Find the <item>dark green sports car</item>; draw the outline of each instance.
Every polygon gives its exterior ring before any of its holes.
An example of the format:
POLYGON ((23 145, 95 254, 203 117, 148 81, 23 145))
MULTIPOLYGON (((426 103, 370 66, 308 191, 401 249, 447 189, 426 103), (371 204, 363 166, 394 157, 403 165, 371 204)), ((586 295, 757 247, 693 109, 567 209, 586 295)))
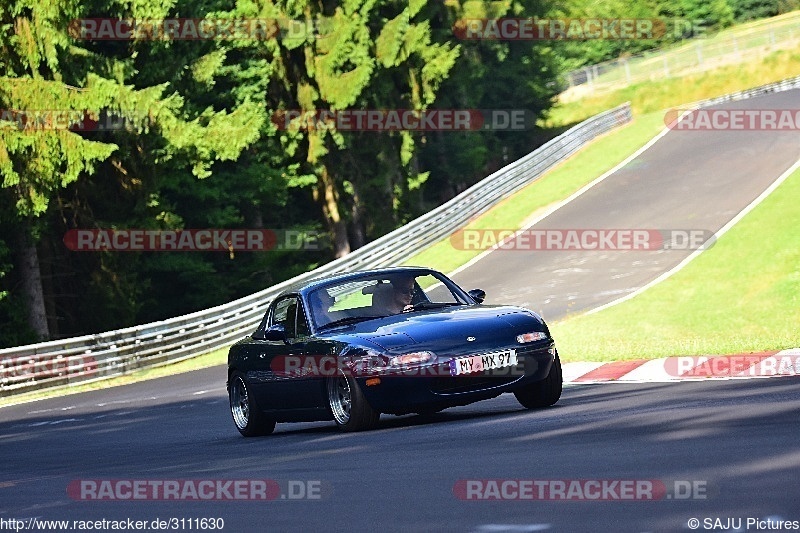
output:
POLYGON ((547 407, 559 401, 562 389, 561 367, 554 342, 542 317, 529 310, 512 306, 482 305, 485 293, 478 289, 466 292, 441 273, 426 268, 399 267, 329 276, 289 288, 272 301, 256 331, 231 347, 228 357, 228 389, 232 416, 238 430, 246 437, 272 433, 277 422, 332 420, 344 431, 364 430, 376 425, 381 414, 433 413, 452 406, 464 405, 510 392, 527 408, 547 407))

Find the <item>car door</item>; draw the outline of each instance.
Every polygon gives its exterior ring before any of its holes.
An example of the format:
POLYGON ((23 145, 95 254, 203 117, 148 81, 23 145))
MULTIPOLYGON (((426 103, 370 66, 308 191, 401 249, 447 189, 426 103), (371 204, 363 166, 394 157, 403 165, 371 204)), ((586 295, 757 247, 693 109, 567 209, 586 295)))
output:
POLYGON ((270 403, 278 410, 316 408, 324 405, 322 395, 324 377, 317 372, 306 372, 302 370, 318 359, 318 354, 311 352, 309 346, 313 345, 308 322, 301 299, 294 294, 282 298, 276 302, 269 326, 281 323, 285 332, 285 340, 271 343, 264 358, 275 375, 268 394, 270 403))

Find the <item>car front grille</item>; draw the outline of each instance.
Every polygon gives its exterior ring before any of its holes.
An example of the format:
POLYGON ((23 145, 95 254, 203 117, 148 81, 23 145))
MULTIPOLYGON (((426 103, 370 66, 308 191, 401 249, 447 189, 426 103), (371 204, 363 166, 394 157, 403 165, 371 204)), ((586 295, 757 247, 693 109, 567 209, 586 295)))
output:
POLYGON ((435 378, 431 384, 431 391, 437 394, 454 394, 468 392, 475 392, 493 388, 510 383, 519 379, 519 376, 501 376, 503 377, 479 375, 477 376, 468 376, 446 377, 435 378))

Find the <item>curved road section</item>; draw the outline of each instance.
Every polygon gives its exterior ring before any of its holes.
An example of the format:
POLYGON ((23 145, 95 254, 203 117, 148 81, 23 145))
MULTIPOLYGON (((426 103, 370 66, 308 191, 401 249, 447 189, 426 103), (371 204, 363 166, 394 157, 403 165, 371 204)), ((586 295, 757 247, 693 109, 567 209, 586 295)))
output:
MULTIPOLYGON (((633 292, 672 268, 693 252, 700 237, 712 235, 744 209, 800 158, 799 131, 753 130, 701 131, 675 128, 625 166, 531 227, 525 238, 510 242, 507 249, 495 250, 452 277, 465 289, 480 287, 488 292, 486 303, 507 303, 520 305, 539 311, 549 320, 595 308, 633 292)), ((798 110, 800 91, 793 90, 708 108, 730 110, 798 110)), ((459 247, 493 243, 494 235, 476 234, 457 242, 459 247)))
MULTIPOLYGON (((624 532, 797 530, 800 526, 800 466, 798 378, 788 377, 764 380, 588 385, 566 388, 560 402, 551 408, 527 412, 510 395, 426 417, 383 417, 379 431, 340 435, 332 423, 280 424, 272 437, 242 439, 230 419, 222 366, 171 377, 0 409, 0 531, 263 531, 624 532)), ((797 132, 671 132, 631 163, 536 225, 545 229, 720 229, 768 186, 798 158, 797 132)), ((680 262, 690 251, 605 251, 495 251, 457 276, 461 284, 488 289, 491 301, 510 301, 542 309, 549 317, 596 306, 632 291, 680 262)), ((799 95, 793 92, 731 104, 727 108, 789 108, 799 95)))

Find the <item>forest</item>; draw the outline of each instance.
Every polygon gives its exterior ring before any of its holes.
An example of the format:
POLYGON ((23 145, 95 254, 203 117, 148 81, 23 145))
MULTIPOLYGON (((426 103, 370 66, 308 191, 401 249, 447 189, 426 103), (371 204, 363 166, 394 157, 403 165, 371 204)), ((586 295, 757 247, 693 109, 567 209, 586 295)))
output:
POLYGON ((799 0, 471 1, 449 0, 289 0, 5 0, 0 6, 0 347, 93 333, 171 317, 227 302, 289 278, 352 251, 423 214, 564 130, 538 127, 556 104, 565 71, 668 44, 689 36, 667 31, 652 38, 506 38, 464 33, 478 21, 507 19, 562 20, 584 19, 692 20, 711 30, 796 9, 799 0), (150 235, 190 236, 195 248, 79 249, 76 244, 115 231, 147 241, 150 235), (261 235, 272 246, 224 248, 239 229, 249 238, 261 235))

